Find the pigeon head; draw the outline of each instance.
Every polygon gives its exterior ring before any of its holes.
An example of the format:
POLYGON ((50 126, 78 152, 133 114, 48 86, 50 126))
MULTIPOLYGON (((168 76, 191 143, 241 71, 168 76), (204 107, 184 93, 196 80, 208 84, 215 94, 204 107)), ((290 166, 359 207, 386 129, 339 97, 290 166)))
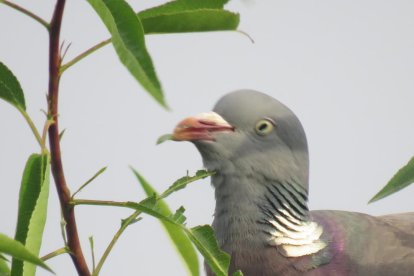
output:
POLYGON ((293 179, 307 189, 308 181, 308 154, 306 138, 302 125, 293 112, 277 100, 265 94, 251 90, 239 90, 223 96, 216 104, 212 112, 204 113, 184 119, 176 127, 173 134, 173 139, 177 141, 189 141, 193 142, 201 154, 206 168, 215 171, 219 174, 228 174, 261 175, 266 178, 276 178, 281 181, 293 179))

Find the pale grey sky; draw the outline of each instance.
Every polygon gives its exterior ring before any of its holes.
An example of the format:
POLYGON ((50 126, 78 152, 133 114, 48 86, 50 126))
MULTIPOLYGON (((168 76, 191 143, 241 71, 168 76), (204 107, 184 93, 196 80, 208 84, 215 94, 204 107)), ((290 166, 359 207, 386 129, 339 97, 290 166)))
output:
MULTIPOLYGON (((282 101, 299 116, 307 133, 311 158, 310 208, 315 209, 338 209, 380 214, 414 210, 413 188, 371 205, 366 203, 414 153, 413 103, 414 99, 414 2, 409 0, 295 1, 262 0, 233 1, 226 8, 242 13, 240 29, 246 32, 256 41, 253 45, 244 35, 233 32, 147 36, 147 43, 172 112, 165 111, 147 95, 119 62, 111 46, 107 46, 64 73, 61 83, 60 112, 61 127, 67 129, 62 142, 65 173, 70 186, 73 191, 103 166, 109 166, 107 171, 79 195, 80 198, 123 200, 140 200, 145 196, 127 166, 132 165, 139 171, 160 191, 188 172, 193 173, 202 166, 199 154, 190 143, 166 143, 155 147, 157 136, 171 131, 177 122, 186 116, 210 110, 219 97, 232 90, 250 88, 264 92, 282 101)), ((25 93, 28 110, 39 128, 45 118, 39 109, 46 109, 45 98, 47 87, 47 33, 40 25, 4 5, 0 5, 0 59, 18 76, 25 93)), ((130 227, 118 243, 102 270, 102 275, 185 275, 186 271, 158 222, 146 216, 142 221, 130 227)), ((39 150, 34 138, 19 113, 6 103, 0 101, 0 218, 0 232, 13 236, 16 218, 18 190, 24 165, 29 155, 39 150)), ((86 0, 68 0, 63 23, 62 39, 72 43, 67 60, 109 36, 107 31, 86 0)), ((77 207, 78 224, 85 254, 90 261, 88 237, 94 235, 97 258, 99 257, 121 222, 131 211, 98 207, 77 207)), ((211 223, 214 206, 213 190, 206 179, 170 196, 167 200, 173 210, 184 204, 189 226, 211 223)), ((59 228, 60 213, 55 188, 51 185, 49 215, 45 232, 45 242, 40 252, 44 254, 63 246, 59 228)), ((54 1, 17 1, 46 19, 50 18, 54 1)), ((60 256, 47 263, 60 275, 75 275, 69 256, 60 256)), ((163 1, 129 1, 138 10, 155 5, 163 1)), ((38 270, 38 275, 49 275, 43 270, 38 270)))

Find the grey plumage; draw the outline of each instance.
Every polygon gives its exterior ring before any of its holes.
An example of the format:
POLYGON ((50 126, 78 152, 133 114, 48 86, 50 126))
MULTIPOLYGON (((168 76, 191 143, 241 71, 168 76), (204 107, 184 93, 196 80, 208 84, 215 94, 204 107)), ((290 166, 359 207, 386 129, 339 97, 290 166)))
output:
MULTIPOLYGON (((216 205, 213 224, 218 241, 222 249, 229 253, 232 257, 229 275, 240 268, 246 276, 273 275, 414 275, 414 213, 376 217, 358 213, 338 211, 308 211, 307 200, 309 170, 308 151, 305 133, 298 118, 284 105, 267 95, 252 90, 241 90, 226 95, 214 106, 214 113, 202 115, 185 120, 176 127, 174 134, 174 139, 192 141, 201 153, 205 167, 216 172, 212 179, 212 183, 215 189, 216 205)), ((208 269, 207 275, 213 275, 208 269)))

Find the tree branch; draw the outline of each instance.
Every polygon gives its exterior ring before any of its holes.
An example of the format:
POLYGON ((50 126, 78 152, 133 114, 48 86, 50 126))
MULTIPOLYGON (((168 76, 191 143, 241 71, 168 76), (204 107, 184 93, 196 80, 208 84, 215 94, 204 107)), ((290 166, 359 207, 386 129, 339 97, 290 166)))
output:
POLYGON ((66 222, 66 232, 68 240, 68 247, 72 253, 71 256, 73 262, 79 275, 84 276, 89 276, 90 273, 83 254, 81 247, 76 224, 74 209, 70 204, 71 196, 65 179, 62 162, 59 136, 58 103, 60 72, 61 59, 60 50, 60 33, 63 14, 65 4, 65 0, 57 0, 50 26, 49 39, 49 80, 48 103, 48 116, 53 119, 54 123, 50 126, 48 131, 49 135, 49 140, 51 155, 51 166, 54 179, 61 206, 63 217, 66 222))
POLYGON ((47 22, 43 19, 30 11, 14 3, 10 2, 6 0, 0 0, 0 3, 2 3, 16 10, 21 12, 26 15, 30 17, 42 25, 48 30, 50 30, 50 26, 48 22, 47 22))

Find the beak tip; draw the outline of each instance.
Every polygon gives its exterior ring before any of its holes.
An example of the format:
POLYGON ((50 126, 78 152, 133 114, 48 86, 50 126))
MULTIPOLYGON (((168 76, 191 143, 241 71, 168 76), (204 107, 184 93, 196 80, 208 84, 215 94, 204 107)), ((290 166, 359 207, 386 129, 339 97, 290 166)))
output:
POLYGON ((214 112, 208 112, 189 117, 181 121, 175 128, 173 132, 170 136, 168 140, 179 141, 215 141, 214 137, 211 135, 215 132, 229 131, 233 132, 235 128, 231 125, 218 114, 214 112))

